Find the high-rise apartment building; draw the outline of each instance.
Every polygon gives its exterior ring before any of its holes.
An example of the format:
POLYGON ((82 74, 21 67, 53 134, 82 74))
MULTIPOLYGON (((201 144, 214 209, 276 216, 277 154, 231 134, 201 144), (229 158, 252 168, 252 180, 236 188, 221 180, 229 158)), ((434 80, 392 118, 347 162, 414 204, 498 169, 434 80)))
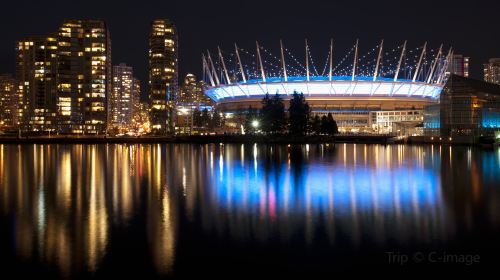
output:
POLYGON ((1 74, 0 77, 0 132, 4 133, 10 130, 13 130, 17 128, 18 120, 17 116, 18 112, 18 98, 17 83, 15 79, 9 74, 1 74))
POLYGON ((109 128, 117 130, 125 130, 131 126, 133 115, 134 101, 134 81, 136 81, 133 76, 133 68, 123 63, 113 67, 113 83, 112 92, 109 97, 109 128))
POLYGON ((449 73, 465 77, 469 77, 469 69, 470 57, 466 57, 460 54, 454 54, 452 55, 450 63, 448 67, 448 71, 449 73))
POLYGON ((181 134, 191 134, 196 132, 193 129, 195 116, 194 115, 206 109, 212 109, 213 103, 212 99, 206 95, 205 95, 203 90, 204 84, 202 81, 197 81, 196 76, 192 74, 187 74, 182 85, 180 87, 179 93, 176 98, 176 103, 175 118, 174 118, 176 133, 181 134))
POLYGON ((152 22, 149 40, 149 88, 150 118, 152 131, 157 134, 171 134, 174 132, 173 123, 173 117, 175 97, 178 90, 178 47, 177 32, 173 23, 169 20, 164 19, 160 19, 152 22))
POLYGON ((57 74, 58 92, 57 96, 58 116, 58 132, 63 133, 105 134, 107 125, 107 96, 111 91, 111 45, 109 33, 105 22, 100 20, 68 20, 59 28, 58 37, 58 61, 57 74))
POLYGON ((484 64, 484 79, 487 83, 488 82, 496 84, 500 84, 500 58, 491 58, 488 63, 484 64))
POLYGON ((177 103, 188 104, 208 105, 212 105, 213 101, 208 96, 204 94, 203 87, 203 81, 196 81, 196 76, 193 74, 187 74, 182 85, 181 85, 179 93, 176 99, 177 103))
POLYGON ((55 131, 56 127, 56 123, 57 105, 56 101, 57 89, 57 57, 58 45, 56 36, 50 36, 48 37, 33 37, 24 39, 17 42, 16 51, 16 77, 18 82, 19 98, 19 115, 20 127, 23 132, 48 132, 55 131))
POLYGON ((141 102, 141 95, 142 93, 141 84, 140 80, 134 77, 133 79, 132 94, 132 100, 134 107, 141 102))

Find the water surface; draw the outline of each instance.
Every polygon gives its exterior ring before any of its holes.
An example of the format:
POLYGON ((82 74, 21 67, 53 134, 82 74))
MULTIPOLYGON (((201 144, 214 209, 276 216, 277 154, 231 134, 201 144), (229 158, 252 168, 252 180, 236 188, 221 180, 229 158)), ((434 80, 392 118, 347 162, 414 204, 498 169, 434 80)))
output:
POLYGON ((103 144, 99 145, 0 145, 0 252, 3 268, 0 278, 29 276, 86 278, 135 277, 147 278, 204 275, 228 275, 232 276, 338 272, 358 272, 366 267, 375 271, 436 269, 443 267, 464 270, 493 268, 500 260, 496 253, 500 247, 500 150, 484 150, 468 147, 337 144, 333 145, 254 145, 226 144, 192 145, 188 144, 142 145, 103 144), (398 263, 388 258, 388 253, 412 256, 415 252, 445 254, 480 255, 480 262, 470 265, 459 263, 398 263))

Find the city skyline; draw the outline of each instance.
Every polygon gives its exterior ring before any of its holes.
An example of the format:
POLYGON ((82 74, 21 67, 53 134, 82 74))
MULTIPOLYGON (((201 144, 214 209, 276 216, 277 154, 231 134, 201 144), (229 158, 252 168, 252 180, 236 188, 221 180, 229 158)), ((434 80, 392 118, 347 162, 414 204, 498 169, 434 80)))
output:
MULTIPOLYGON (((362 38, 366 45, 360 45, 361 49, 370 47, 382 38, 393 41, 402 41, 407 39, 421 45, 426 40, 453 46, 457 52, 471 58, 471 78, 482 79, 482 65, 490 58, 499 56, 500 45, 494 39, 495 23, 494 10, 498 3, 472 3, 466 7, 454 5, 450 2, 436 3, 421 1, 417 4, 407 5, 390 1, 363 4, 364 9, 358 11, 355 4, 337 3, 323 3, 320 10, 315 3, 302 8, 292 4, 252 2, 253 4, 243 3, 236 8, 228 2, 187 4, 176 2, 163 3, 155 2, 139 7, 131 1, 124 1, 120 6, 104 3, 100 4, 100 9, 93 9, 92 1, 82 2, 81 9, 66 9, 56 1, 53 5, 41 5, 35 1, 28 4, 33 8, 25 12, 21 18, 15 8, 0 20, 3 38, 0 48, 0 73, 14 73, 14 65, 13 58, 15 42, 25 37, 44 35, 56 28, 66 19, 102 19, 108 24, 113 44, 113 61, 117 64, 123 62, 135 68, 144 88, 147 82, 147 38, 151 21, 157 18, 167 18, 172 20, 177 26, 181 43, 179 57, 179 73, 181 77, 191 72, 201 78, 202 69, 199 55, 207 49, 219 45, 228 49, 236 41, 242 47, 251 47, 257 39, 268 48, 277 49, 276 38, 282 38, 291 49, 300 49, 304 38, 308 38, 312 49, 322 54, 328 49, 329 37, 335 38, 337 49, 345 49, 357 38, 362 38), (475 22, 481 21, 481 28, 476 28, 475 22), (443 31, 435 29, 441 24, 443 31), (338 11, 352 11, 344 13, 338 11)), ((316 56, 315 60, 324 60, 323 56, 316 56)), ((6 3, 6 7, 16 4, 6 3)), ((148 91, 144 90, 143 99, 148 91)))
POLYGON ((355 277, 369 271, 373 275, 458 275, 497 272, 500 261, 500 79, 499 1, 304 0, 198 1, 166 0, 121 1, 73 0, 26 0, 19 2, 4 0, 0 20, 0 196, 0 279, 174 279, 263 277, 316 279, 326 275, 355 277))

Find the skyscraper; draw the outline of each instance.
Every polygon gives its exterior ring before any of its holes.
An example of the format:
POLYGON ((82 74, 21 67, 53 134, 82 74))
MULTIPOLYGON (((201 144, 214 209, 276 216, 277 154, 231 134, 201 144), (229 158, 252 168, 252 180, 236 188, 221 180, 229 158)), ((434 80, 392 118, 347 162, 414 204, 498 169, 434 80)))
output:
POLYGON ((205 109, 211 109, 213 102, 210 97, 204 94, 203 87, 204 85, 202 81, 197 81, 196 76, 192 74, 187 74, 176 98, 176 110, 175 119, 176 133, 185 134, 193 134, 194 119, 195 119, 194 115, 205 109))
POLYGON ((448 71, 452 74, 459 75, 465 77, 469 77, 469 67, 470 57, 466 57, 460 54, 453 54, 450 63, 448 67, 448 71))
POLYGON ((178 85, 178 47, 177 32, 175 26, 170 20, 164 19, 160 19, 152 22, 151 31, 149 38, 149 91, 150 111, 151 127, 153 132, 157 134, 171 134, 174 132, 173 123, 173 114, 175 97, 177 93, 178 85))
POLYGON ((18 104, 18 94, 16 86, 16 80, 9 74, 2 74, 0 77, 0 132, 3 132, 16 129, 18 120, 17 118, 18 104))
POLYGON ((500 58, 491 58, 488 63, 484 64, 484 80, 491 83, 500 84, 500 58))
POLYGON ((180 89, 179 94, 176 99, 177 103, 181 103, 186 104, 186 103, 202 105, 212 105, 212 100, 208 96, 204 94, 203 89, 203 82, 196 80, 196 76, 193 74, 187 74, 182 85, 180 89))
POLYGON ((133 76, 133 68, 123 63, 113 67, 113 87, 112 92, 109 97, 109 128, 120 131, 128 129, 131 125, 133 115, 134 101, 134 81, 138 81, 133 76))
POLYGON ((58 109, 58 132, 65 133, 105 134, 107 124, 107 96, 111 91, 111 45, 109 33, 105 22, 100 20, 68 20, 60 27, 58 35, 58 65, 57 69, 58 91, 57 103, 58 109))
POLYGON ((16 52, 16 77, 19 84, 19 115, 20 127, 23 132, 42 132, 55 131, 56 127, 55 123, 57 110, 56 98, 57 90, 57 55, 58 45, 56 36, 51 36, 47 37, 34 37, 23 39, 17 43, 16 52))

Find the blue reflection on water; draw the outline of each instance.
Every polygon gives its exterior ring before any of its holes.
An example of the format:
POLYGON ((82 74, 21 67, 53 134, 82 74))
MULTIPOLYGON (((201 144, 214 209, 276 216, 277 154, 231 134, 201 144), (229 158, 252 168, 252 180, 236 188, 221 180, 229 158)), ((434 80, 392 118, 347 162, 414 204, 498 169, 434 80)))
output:
POLYGON ((376 169, 367 167, 359 167, 348 169, 341 167, 310 163, 305 170, 290 168, 286 163, 267 170, 260 161, 255 168, 247 168, 238 161, 233 161, 229 164, 214 166, 215 170, 214 174, 219 174, 218 178, 214 180, 219 207, 236 208, 244 208, 248 210, 255 210, 266 211, 271 217, 279 212, 294 211, 304 211, 311 208, 319 211, 330 210, 333 206, 340 211, 359 211, 376 209, 381 210, 392 210, 396 207, 402 210, 417 206, 432 205, 436 204, 439 199, 439 177, 431 170, 427 169, 403 166, 391 169, 385 168, 376 169))

